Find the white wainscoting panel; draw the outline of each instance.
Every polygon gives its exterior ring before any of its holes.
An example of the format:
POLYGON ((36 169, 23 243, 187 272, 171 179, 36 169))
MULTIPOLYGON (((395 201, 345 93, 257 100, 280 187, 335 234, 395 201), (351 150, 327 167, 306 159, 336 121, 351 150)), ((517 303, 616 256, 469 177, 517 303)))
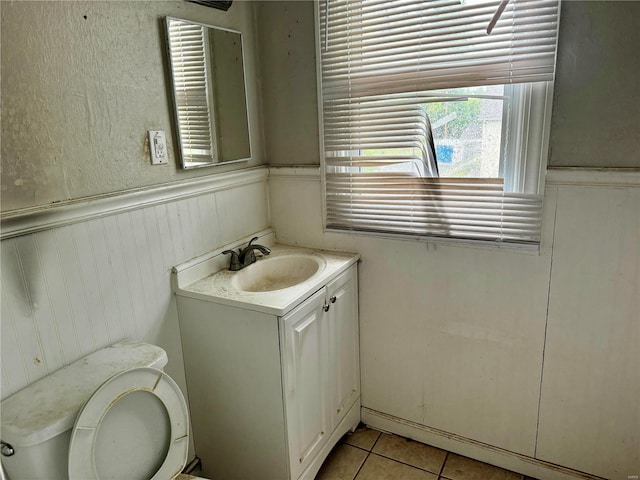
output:
MULTIPOLYGON (((30 222, 28 227, 36 232, 8 238, 1 242, 1 357, 2 399, 38 379, 91 352, 128 336, 159 345, 166 349, 170 360, 166 370, 185 389, 185 382, 176 308, 170 285, 170 271, 173 266, 263 229, 269 225, 266 168, 257 178, 254 171, 247 173, 247 182, 239 182, 237 171, 230 186, 217 178, 215 188, 202 189, 197 193, 151 203, 137 209, 132 206, 106 213, 97 208, 89 220, 83 214, 71 221, 65 220, 45 230, 30 222)), ((12 225, 19 232, 19 221, 14 218, 12 225)))
POLYGON ((640 473, 640 182, 635 186, 580 187, 573 185, 559 187, 542 387, 537 457, 550 462, 565 465, 607 478, 616 479, 636 478, 640 473))

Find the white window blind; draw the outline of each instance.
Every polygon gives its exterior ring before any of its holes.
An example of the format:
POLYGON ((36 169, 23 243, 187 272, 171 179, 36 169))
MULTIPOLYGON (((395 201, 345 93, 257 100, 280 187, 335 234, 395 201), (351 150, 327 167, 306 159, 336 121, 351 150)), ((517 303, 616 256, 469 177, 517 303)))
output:
POLYGON ((205 30, 201 25, 186 23, 173 19, 168 19, 169 44, 173 77, 178 124, 179 138, 184 157, 183 162, 211 162, 213 153, 213 145, 212 124, 208 104, 209 100, 208 75, 205 58, 206 53, 205 30))
POLYGON ((321 0, 318 5, 324 156, 324 178, 327 228, 336 229, 514 242, 540 242, 542 198, 539 191, 505 191, 503 178, 443 178, 439 176, 430 121, 423 106, 431 102, 466 101, 463 97, 435 92, 442 89, 552 81, 554 76, 558 23, 559 0, 510 0, 489 36, 486 29, 500 4, 500 0, 321 0))

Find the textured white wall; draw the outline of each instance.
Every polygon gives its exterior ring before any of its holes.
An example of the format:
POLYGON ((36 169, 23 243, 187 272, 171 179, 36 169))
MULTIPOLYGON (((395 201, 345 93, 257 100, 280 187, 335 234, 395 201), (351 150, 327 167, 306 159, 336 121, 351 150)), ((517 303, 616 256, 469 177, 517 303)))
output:
MULTIPOLYGON (((640 81, 640 30, 636 27, 640 12, 640 2, 618 1, 589 1, 563 1, 561 9, 560 33, 550 146, 550 166, 601 167, 640 167, 640 91, 637 87, 640 81)), ((261 1, 257 9, 260 44, 260 68, 263 92, 267 158, 270 165, 288 165, 319 164, 318 130, 313 1, 261 1)))
POLYGON ((266 156, 269 163, 279 165, 319 164, 318 109, 316 86, 315 40, 313 1, 263 1, 257 3, 257 24, 259 43, 259 59, 262 94, 265 118, 264 126, 266 156))
POLYGON ((166 62, 164 16, 173 16, 239 30, 245 34, 246 68, 254 160, 249 165, 264 164, 261 136, 253 2, 236 1, 227 13, 184 1, 86 1, 0 2, 1 24, 2 165, 1 194, 3 211, 73 199, 217 173, 248 165, 220 166, 184 172, 177 168, 173 115, 166 62), (170 164, 151 167, 146 142, 146 130, 166 130, 170 164))
POLYGON ((640 17, 640 2, 632 1, 562 1, 553 113, 550 135, 550 167, 613 167, 640 168, 640 57, 640 31, 638 24, 640 17))

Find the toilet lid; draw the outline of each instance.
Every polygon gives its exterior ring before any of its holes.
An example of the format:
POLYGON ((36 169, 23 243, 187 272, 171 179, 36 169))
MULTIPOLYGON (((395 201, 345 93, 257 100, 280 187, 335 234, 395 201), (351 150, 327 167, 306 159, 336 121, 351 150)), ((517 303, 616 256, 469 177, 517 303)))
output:
POLYGON ((154 368, 142 367, 128 370, 115 375, 101 385, 84 405, 76 419, 71 435, 69 451, 69 480, 103 480, 108 478, 150 478, 154 480, 164 480, 172 478, 182 471, 188 455, 188 412, 185 400, 178 386, 167 374, 154 368), (118 469, 126 469, 127 474, 123 477, 118 469))

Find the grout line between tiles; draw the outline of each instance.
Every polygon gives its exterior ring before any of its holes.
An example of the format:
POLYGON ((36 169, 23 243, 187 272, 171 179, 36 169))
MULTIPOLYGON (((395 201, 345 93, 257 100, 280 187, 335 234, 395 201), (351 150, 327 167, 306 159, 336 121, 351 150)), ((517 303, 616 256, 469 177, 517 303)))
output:
POLYGON ((350 445, 352 446, 368 452, 367 456, 353 479, 355 480, 360 471, 368 459, 372 454, 409 467, 417 469, 436 476, 439 479, 449 454, 449 452, 445 450, 445 458, 442 464, 438 473, 432 471, 418 466, 407 463, 397 459, 378 452, 373 451, 378 442, 384 433, 380 430, 378 436, 369 450, 359 447, 355 445, 350 445))
POLYGON ((371 454, 371 452, 368 452, 364 460, 358 469, 354 476, 352 480, 356 480, 356 479, 363 467, 367 460, 371 454))
POLYGON ((380 439, 382 435, 382 432, 379 432, 377 437, 375 441, 371 447, 370 452, 373 452, 374 449, 380 439))
POLYGON ((408 466, 412 468, 420 470, 430 474, 437 475, 439 474, 430 470, 411 464, 405 462, 389 456, 376 452, 371 451, 371 454, 393 461, 393 462, 408 466))
POLYGON ((440 469, 440 470, 438 473, 438 479, 441 479, 445 477, 442 477, 442 476, 446 463, 448 459, 449 455, 450 452, 446 451, 445 452, 445 457, 440 469))
MULTIPOLYGON (((373 452, 374 449, 384 432, 380 432, 378 436, 369 450, 360 446, 348 444, 344 441, 341 443, 356 448, 367 453, 362 463, 354 475, 350 480, 356 480, 361 471, 371 455, 373 455, 390 460, 391 461, 428 473, 432 475, 436 475, 437 480, 453 480, 443 475, 445 467, 449 459, 451 452, 444 450, 445 456, 438 473, 404 462, 377 452, 373 452)), ((522 480, 525 480, 525 476, 522 474, 522 480)))
POLYGON ((351 447, 358 449, 365 452, 370 453, 370 450, 367 449, 356 445, 354 445, 344 442, 343 444, 348 446, 351 447))
POLYGON ((383 454, 378 452, 373 451, 377 443, 384 433, 385 432, 380 432, 376 440, 372 446, 370 453, 371 453, 380 457, 388 459, 393 461, 428 473, 436 475, 439 477, 444 469, 444 466, 448 457, 449 453, 448 451, 445 451, 445 459, 442 464, 438 473, 434 472, 418 466, 410 464, 389 456, 383 454))
POLYGON ((382 434, 383 433, 379 432, 377 437, 373 444, 369 450, 361 449, 367 451, 367 455, 352 480, 356 480, 360 472, 371 455, 374 448, 380 438, 382 434))

